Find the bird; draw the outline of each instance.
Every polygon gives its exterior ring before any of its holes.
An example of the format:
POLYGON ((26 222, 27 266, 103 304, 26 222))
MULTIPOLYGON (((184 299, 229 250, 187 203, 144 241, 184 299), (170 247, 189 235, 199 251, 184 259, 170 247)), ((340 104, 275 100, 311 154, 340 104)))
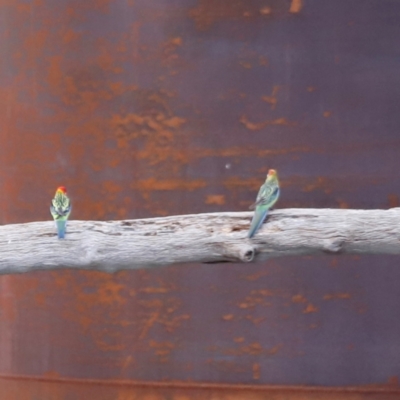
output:
POLYGON ((256 233, 261 226, 267 215, 270 208, 275 204, 279 197, 280 193, 279 183, 276 170, 270 169, 268 172, 265 182, 260 188, 255 203, 250 206, 250 209, 255 209, 255 210, 248 233, 248 238, 252 238, 256 233))
POLYGON ((67 190, 63 185, 57 188, 54 198, 51 203, 50 212, 53 217, 56 224, 58 236, 59 239, 63 239, 65 236, 66 224, 72 208, 70 200, 67 194, 67 190))

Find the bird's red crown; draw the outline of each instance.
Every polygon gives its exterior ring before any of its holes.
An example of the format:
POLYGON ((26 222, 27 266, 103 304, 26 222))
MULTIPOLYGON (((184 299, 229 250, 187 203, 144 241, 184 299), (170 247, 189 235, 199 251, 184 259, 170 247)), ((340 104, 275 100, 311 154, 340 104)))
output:
POLYGON ((66 187, 62 186, 61 186, 59 187, 58 187, 56 192, 60 192, 64 194, 68 193, 67 192, 66 187))

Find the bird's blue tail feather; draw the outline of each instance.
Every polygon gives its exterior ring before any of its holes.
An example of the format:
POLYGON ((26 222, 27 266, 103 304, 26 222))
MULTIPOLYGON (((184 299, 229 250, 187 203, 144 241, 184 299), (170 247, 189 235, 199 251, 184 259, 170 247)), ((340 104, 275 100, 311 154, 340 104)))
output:
POLYGON ((248 238, 252 238, 261 226, 263 223, 268 213, 268 210, 266 210, 262 212, 255 212, 253 216, 248 234, 248 238))
POLYGON ((60 221, 56 221, 57 231, 59 240, 65 238, 66 222, 67 221, 61 220, 60 221))

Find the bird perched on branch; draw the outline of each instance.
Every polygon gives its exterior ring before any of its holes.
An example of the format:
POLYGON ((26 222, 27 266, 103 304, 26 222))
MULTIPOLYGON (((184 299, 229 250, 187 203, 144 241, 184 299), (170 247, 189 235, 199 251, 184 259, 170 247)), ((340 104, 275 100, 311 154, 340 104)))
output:
POLYGON ((51 215, 52 215, 56 224, 58 236, 61 239, 65 237, 66 224, 69 216, 71 212, 71 203, 69 198, 68 198, 66 189, 63 185, 57 188, 57 189, 50 208, 51 215))
POLYGON ((253 237, 261 226, 267 215, 270 208, 275 204, 279 197, 280 192, 279 183, 276 171, 274 169, 270 169, 268 172, 265 183, 261 186, 254 204, 250 206, 250 209, 255 209, 248 234, 249 238, 253 237))

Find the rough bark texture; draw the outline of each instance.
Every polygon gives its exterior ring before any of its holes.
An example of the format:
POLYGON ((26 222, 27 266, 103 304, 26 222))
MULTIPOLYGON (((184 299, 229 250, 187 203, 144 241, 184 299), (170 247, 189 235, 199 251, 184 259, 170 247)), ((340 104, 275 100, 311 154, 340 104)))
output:
POLYGON ((252 212, 239 212, 186 215, 147 219, 103 222, 97 221, 68 221, 66 239, 60 241, 56 236, 54 223, 50 221, 0 226, 0 274, 21 273, 34 270, 46 270, 64 268, 93 269, 111 272, 118 270, 158 267, 178 263, 258 262, 274 257, 328 253, 369 254, 400 254, 400 207, 387 210, 296 209, 287 209, 272 211, 262 227, 253 239, 248 239, 247 234, 252 212))

